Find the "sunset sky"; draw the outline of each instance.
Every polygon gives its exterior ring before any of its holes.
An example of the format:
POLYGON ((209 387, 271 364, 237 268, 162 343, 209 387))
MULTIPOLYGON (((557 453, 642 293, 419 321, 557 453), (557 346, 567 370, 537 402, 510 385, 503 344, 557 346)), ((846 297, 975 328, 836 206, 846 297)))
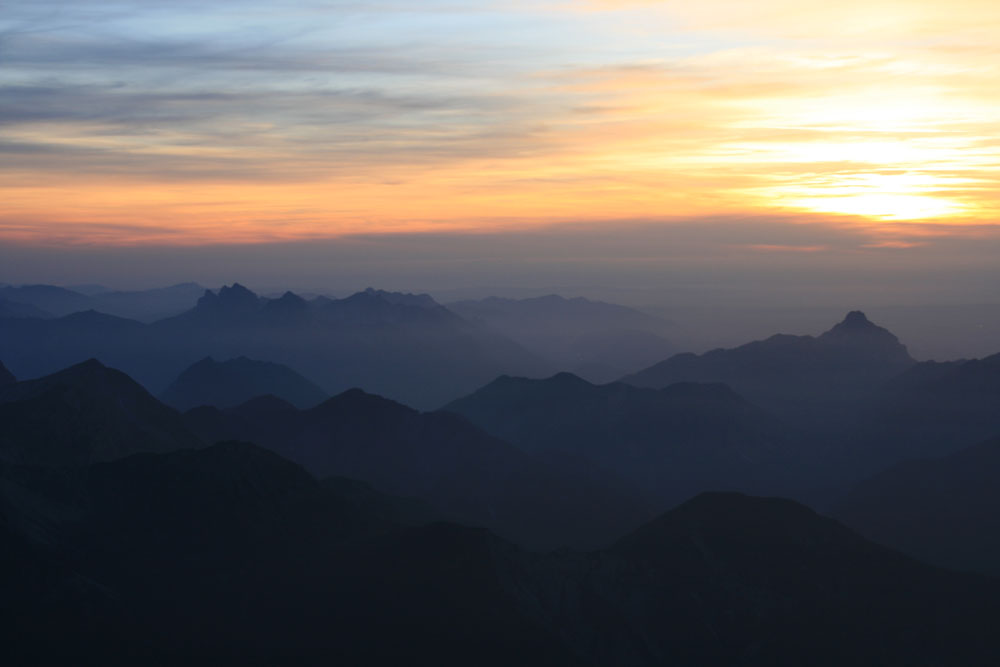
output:
POLYGON ((809 262, 893 262, 909 251, 916 262, 988 265, 997 243, 1000 206, 1000 3, 984 0, 842 0, 836 3, 795 0, 703 0, 699 2, 496 0, 347 1, 15 0, 0 8, 0 241, 7 253, 143 247, 174 248, 368 239, 477 238, 603 238, 627 235, 651 258, 662 257, 649 246, 658 242, 718 258, 720 243, 745 259, 810 255, 809 262))

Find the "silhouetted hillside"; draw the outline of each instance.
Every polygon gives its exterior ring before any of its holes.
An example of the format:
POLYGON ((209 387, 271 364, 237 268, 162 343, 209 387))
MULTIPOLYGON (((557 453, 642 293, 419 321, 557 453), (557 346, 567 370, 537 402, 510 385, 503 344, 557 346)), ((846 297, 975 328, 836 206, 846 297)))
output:
POLYGON ((530 452, 566 451, 584 457, 636 485, 662 509, 704 490, 745 490, 791 493, 805 487, 802 444, 793 442, 790 432, 774 417, 748 403, 723 384, 680 383, 661 390, 638 388, 619 383, 597 386, 565 372, 544 380, 502 377, 466 397, 449 404, 445 409, 462 415, 490 433, 530 452))
POLYGON ((52 315, 31 304, 15 302, 5 299, 0 299, 0 318, 37 318, 44 319, 52 317, 52 315))
POLYGON ((686 381, 727 383, 742 395, 766 407, 777 409, 786 414, 804 410, 825 409, 843 402, 851 403, 871 393, 884 382, 915 363, 893 334, 871 323, 860 311, 852 311, 842 322, 818 337, 780 334, 735 348, 714 350, 701 355, 680 354, 621 380, 626 383, 644 387, 663 387, 672 383, 686 381))
POLYGON ((23 286, 8 286, 0 287, 0 298, 14 303, 30 305, 52 315, 59 316, 89 309, 93 306, 89 296, 71 290, 50 285, 25 285, 23 286))
POLYGON ((0 456, 2 460, 19 463, 57 465, 79 464, 112 459, 143 451, 164 451, 201 446, 201 441, 185 427, 179 413, 163 405, 125 374, 106 367, 96 360, 90 360, 46 377, 0 386, 0 456))
MULTIPOLYGON (((533 626, 496 582, 495 538, 480 530, 441 525, 412 530, 385 521, 320 484, 295 465, 251 445, 229 443, 202 450, 138 456, 92 467, 84 474, 45 474, 27 469, 3 469, 5 500, 12 496, 53 519, 44 545, 12 529, 10 542, 58 557, 58 569, 41 570, 35 579, 19 584, 38 596, 22 596, 17 610, 6 595, 0 605, 2 616, 13 621, 0 628, 7 658, 18 664, 328 664, 331 654, 352 664, 490 664, 575 664, 554 636, 533 626), (77 603, 81 582, 102 592, 109 602, 104 605, 52 605, 65 599, 77 603)), ((0 574, 5 590, 25 575, 7 570, 0 574)), ((6 513, 18 512, 5 501, 6 513)))
POLYGON ((351 665, 721 665, 993 665, 1000 656, 993 634, 1000 615, 1000 589, 994 581, 930 568, 864 540, 843 527, 790 502, 728 494, 705 494, 653 521, 602 552, 526 554, 483 530, 439 523, 416 528, 400 526, 313 479, 296 466, 249 444, 227 443, 201 450, 137 456, 76 471, 0 466, 0 557, 8 567, 0 568, 0 640, 12 664, 329 664, 331 655, 351 665))
POLYGON ((312 407, 329 397, 319 387, 288 367, 273 363, 253 360, 242 357, 218 363, 210 357, 206 357, 181 373, 161 396, 164 402, 180 410, 187 410, 204 404, 222 408, 233 407, 260 395, 274 395, 290 402, 300 408, 312 407))
POLYGON ((16 378, 0 361, 0 387, 16 382, 16 378))
POLYGON ((663 334, 669 323, 637 310, 619 305, 579 298, 566 299, 556 294, 519 300, 494 297, 449 303, 447 307, 469 321, 479 323, 516 341, 539 355, 556 363, 560 370, 571 371, 597 382, 613 380, 629 370, 641 368, 676 351, 663 334))
POLYGON ((1000 433, 1000 354, 982 359, 940 363, 928 362, 917 364, 893 379, 860 410, 854 431, 855 446, 847 451, 852 458, 869 461, 866 473, 870 474, 881 468, 907 459, 944 456, 971 446, 1000 433))
POLYGON ((454 414, 421 413, 400 404, 353 389, 304 412, 274 397, 263 397, 229 410, 195 409, 184 415, 188 424, 205 439, 250 439, 300 464, 319 477, 340 476, 360 479, 391 495, 420 498, 451 519, 487 526, 518 542, 541 547, 602 545, 649 516, 645 503, 623 483, 580 460, 534 457, 485 433, 454 414))
POLYGON ((834 511, 837 517, 872 540, 897 548, 919 559, 945 567, 975 571, 1000 576, 1000 488, 996 483, 1000 476, 1000 439, 995 438, 944 458, 915 460, 898 464, 856 485, 850 494, 834 511))

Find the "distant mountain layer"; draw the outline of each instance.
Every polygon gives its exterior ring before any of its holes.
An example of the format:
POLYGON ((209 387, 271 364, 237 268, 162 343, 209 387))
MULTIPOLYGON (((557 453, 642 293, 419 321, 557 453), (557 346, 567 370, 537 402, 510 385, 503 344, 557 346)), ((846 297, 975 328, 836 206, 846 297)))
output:
POLYGON ((197 406, 208 405, 222 408, 233 407, 258 396, 273 395, 287 401, 300 408, 312 407, 328 398, 327 394, 319 387, 288 367, 275 363, 252 360, 242 357, 221 362, 206 357, 181 373, 170 385, 161 397, 163 401, 179 410, 187 410, 197 406))
POLYGON ((503 336, 482 331, 423 295, 396 295, 370 289, 343 299, 317 298, 307 301, 289 292, 277 299, 265 299, 237 284, 206 292, 189 311, 148 325, 91 311, 46 321, 0 319, 0 346, 12 371, 20 377, 37 376, 92 357, 123 370, 154 391, 163 391, 179 372, 204 357, 229 358, 244 356, 285 365, 312 378, 329 395, 357 386, 424 408, 435 408, 505 372, 532 376, 550 370, 546 363, 503 336))
POLYGON ((605 544, 650 516, 645 503, 625 485, 582 461, 532 456, 488 435, 454 414, 423 413, 380 397, 352 389, 304 412, 274 397, 262 397, 230 410, 199 408, 185 414, 186 423, 206 441, 240 439, 254 441, 298 463, 319 477, 337 476, 361 479, 390 494, 421 499, 452 519, 483 525, 521 543, 546 548, 571 545, 585 547, 605 544))
POLYGON ((21 303, 0 298, 0 318, 48 318, 53 316, 51 314, 29 303, 21 303))
POLYGON ((878 386, 915 363, 899 340, 885 329, 872 323, 860 311, 853 311, 840 323, 818 337, 779 335, 731 349, 717 349, 701 355, 689 354, 676 355, 641 372, 622 378, 623 382, 644 387, 662 387, 680 381, 725 382, 754 402, 778 409, 800 408, 803 404, 857 399, 872 392, 878 386))
POLYGON ((996 484, 1000 476, 1000 437, 987 441, 944 458, 915 460, 896 465, 858 484, 834 512, 840 519, 869 538, 901 550, 924 561, 951 568, 976 571, 1000 577, 1000 487, 996 484))
POLYGON ((414 528, 403 526, 313 480, 295 465, 250 445, 228 442, 204 450, 135 456, 74 471, 0 465, 0 640, 11 664, 273 664, 326 665, 333 656, 346 664, 513 665, 814 665, 995 664, 1000 657, 994 631, 1000 616, 1000 586, 994 581, 930 568, 866 541, 842 526, 787 501, 723 494, 702 495, 648 524, 603 552, 537 554, 523 552, 482 530, 440 523, 414 528))
POLYGON ((641 368, 677 351, 663 334, 670 324, 646 313, 624 306, 580 298, 567 299, 557 295, 517 300, 494 297, 449 303, 448 308, 465 318, 509 337, 536 353, 555 362, 560 370, 571 371, 598 382, 611 381, 631 369, 641 368))
POLYGON ((179 413, 163 405, 125 374, 90 360, 43 378, 7 384, 0 387, 0 460, 26 464, 71 465, 116 459, 136 452, 165 451, 202 446, 201 441, 183 423, 179 413))
POLYGON ((171 287, 133 291, 119 291, 100 289, 96 286, 84 293, 80 291, 48 285, 8 286, 0 287, 0 298, 21 307, 20 314, 7 314, 0 302, 0 317, 59 317, 86 310, 95 310, 103 313, 147 322, 177 314, 192 307, 205 289, 194 283, 183 283, 171 287))
POLYGON ((488 432, 531 452, 567 452, 583 457, 631 482, 659 507, 667 507, 698 492, 708 490, 737 490, 787 494, 804 487, 801 443, 794 443, 790 433, 777 419, 749 403, 723 384, 679 383, 661 390, 638 388, 620 383, 596 386, 566 372, 544 380, 502 377, 468 396, 447 405, 445 409, 462 415, 488 432))

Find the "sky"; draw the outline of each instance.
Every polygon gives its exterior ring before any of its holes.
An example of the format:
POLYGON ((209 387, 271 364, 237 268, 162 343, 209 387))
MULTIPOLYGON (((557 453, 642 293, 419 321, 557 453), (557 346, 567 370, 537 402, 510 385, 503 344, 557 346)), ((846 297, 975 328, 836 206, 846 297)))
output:
POLYGON ((983 301, 998 288, 1000 193, 1000 3, 982 0, 755 0, 647 1, 579 0, 263 1, 255 0, 17 0, 0 4, 0 254, 2 282, 99 282, 148 286, 191 279, 313 285, 326 282, 445 288, 466 285, 702 285, 738 300, 746 291, 798 299, 883 295, 888 300, 983 301))

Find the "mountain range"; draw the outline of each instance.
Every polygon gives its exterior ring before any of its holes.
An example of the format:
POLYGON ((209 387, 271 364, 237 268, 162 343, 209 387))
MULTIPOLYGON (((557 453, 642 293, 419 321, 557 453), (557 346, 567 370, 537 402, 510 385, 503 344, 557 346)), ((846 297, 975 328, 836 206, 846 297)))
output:
POLYGON ((637 370, 674 353, 676 349, 667 338, 671 323, 632 308, 578 297, 569 299, 554 294, 524 299, 488 298, 447 303, 448 308, 469 321, 480 324, 513 340, 542 357, 553 361, 559 369, 573 372, 594 382, 608 382, 631 370, 637 370))
POLYGON ((286 366, 242 357, 219 362, 207 356, 183 371, 167 388, 161 397, 164 402, 180 410, 187 410, 198 406, 233 407, 258 396, 274 395, 301 408, 311 407, 327 399, 328 395, 315 384, 286 366))
POLYGON ((456 415, 444 413, 422 413, 392 401, 352 389, 304 411, 274 397, 261 397, 226 411, 202 406, 185 414, 186 424, 206 441, 252 440, 299 464, 320 478, 335 476, 362 480, 389 494, 419 499, 435 509, 439 516, 488 527, 517 542, 540 548, 601 546, 650 516, 648 505, 628 485, 574 457, 536 457, 487 434, 456 415))
POLYGON ((179 315, 147 324, 90 310, 52 319, 0 319, 0 346, 12 371, 20 377, 36 377, 93 357, 123 370, 156 393, 163 392, 182 370, 207 357, 228 359, 241 356, 286 365, 300 374, 306 373, 329 395, 357 386, 424 408, 436 407, 504 373, 535 375, 551 371, 549 364, 506 338, 469 324, 426 296, 393 294, 370 289, 340 300, 320 297, 307 301, 289 292, 276 299, 265 299, 236 283, 214 292, 206 291, 194 307, 179 315))

